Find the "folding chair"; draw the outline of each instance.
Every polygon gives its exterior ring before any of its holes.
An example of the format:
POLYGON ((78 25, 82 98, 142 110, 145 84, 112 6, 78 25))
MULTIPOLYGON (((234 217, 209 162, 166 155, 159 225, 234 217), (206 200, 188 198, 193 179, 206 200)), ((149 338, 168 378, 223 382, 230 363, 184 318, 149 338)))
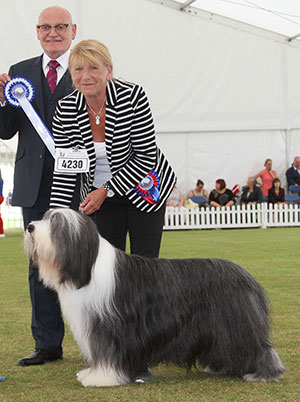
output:
POLYGON ((285 201, 287 201, 289 203, 300 203, 300 198, 298 194, 294 193, 290 194, 285 194, 285 201))

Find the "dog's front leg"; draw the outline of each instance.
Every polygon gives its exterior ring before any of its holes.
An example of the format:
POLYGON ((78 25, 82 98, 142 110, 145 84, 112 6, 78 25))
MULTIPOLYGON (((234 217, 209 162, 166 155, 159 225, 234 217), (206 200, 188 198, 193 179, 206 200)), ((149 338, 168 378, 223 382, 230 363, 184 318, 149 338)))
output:
POLYGON ((82 370, 77 373, 77 379, 81 382, 84 387, 95 386, 97 387, 116 386, 127 384, 130 382, 128 377, 123 376, 116 372, 113 368, 105 366, 106 367, 99 365, 94 368, 90 368, 82 370))
POLYGON ((76 374, 78 381, 82 382, 86 376, 90 373, 90 368, 86 368, 86 369, 81 370, 76 374))

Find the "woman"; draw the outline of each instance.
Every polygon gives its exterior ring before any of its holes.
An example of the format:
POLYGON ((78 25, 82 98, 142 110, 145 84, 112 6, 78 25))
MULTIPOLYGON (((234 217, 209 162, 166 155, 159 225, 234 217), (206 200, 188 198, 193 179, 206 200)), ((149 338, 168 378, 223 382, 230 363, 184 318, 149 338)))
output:
POLYGON ((285 204, 285 192, 283 188, 281 188, 281 183, 279 178, 275 178, 273 182, 273 185, 271 189, 269 189, 268 194, 268 202, 272 204, 277 204, 275 203, 281 204, 285 204))
POLYGON ((77 44, 71 52, 69 59, 69 68, 76 91, 59 101, 53 121, 53 133, 56 147, 66 152, 56 151, 63 155, 80 152, 81 161, 80 168, 90 165, 85 172, 80 172, 79 166, 72 162, 76 169, 73 175, 63 169, 68 167, 68 158, 63 162, 57 158, 52 187, 50 207, 69 207, 76 197, 75 187, 79 184, 80 195, 79 208, 83 213, 93 216, 100 234, 116 247, 125 251, 127 233, 129 231, 131 252, 137 254, 150 257, 158 257, 160 247, 166 201, 176 182, 175 174, 165 157, 156 144, 153 120, 147 97, 141 86, 113 78, 113 68, 110 54, 106 46, 95 40, 86 40, 77 44))
POLYGON ((235 197, 231 190, 227 189, 225 181, 222 179, 217 179, 216 182, 215 189, 210 192, 209 199, 209 205, 215 207, 220 208, 223 206, 226 208, 231 206, 235 204, 235 197))
POLYGON ((276 173, 272 168, 272 160, 268 158, 269 159, 266 159, 264 164, 265 168, 255 175, 255 179, 260 178, 262 184, 261 185, 262 192, 263 196, 264 197, 268 195, 268 190, 272 187, 273 183, 273 180, 278 177, 276 173))
POLYGON ((208 197, 209 197, 208 191, 204 189, 204 183, 202 180, 198 179, 196 183, 196 187, 193 189, 189 190, 187 197, 198 196, 203 196, 206 198, 206 202, 208 201, 208 197))
POLYGON ((179 207, 178 208, 183 206, 185 201, 183 194, 181 193, 177 187, 175 185, 171 193, 166 202, 166 206, 177 207, 179 207))
MULTIPOLYGON (((131 253, 158 258, 164 221, 166 201, 176 182, 175 174, 165 157, 156 144, 152 115, 146 94, 141 86, 113 78, 113 68, 110 54, 106 46, 95 40, 86 40, 77 44, 70 53, 69 62, 69 69, 76 91, 59 101, 53 121, 53 132, 57 153, 55 169, 51 194, 50 207, 68 207, 78 205, 82 212, 93 217, 97 226, 99 233, 117 248, 125 250, 127 233, 129 232, 131 253)), ((136 383, 152 380, 151 371, 145 367, 137 367, 136 383)))
POLYGON ((257 186, 257 182, 256 178, 252 177, 249 177, 247 181, 247 185, 243 190, 241 198, 241 204, 244 205, 257 205, 255 204, 260 203, 263 201, 263 197, 261 188, 257 186))

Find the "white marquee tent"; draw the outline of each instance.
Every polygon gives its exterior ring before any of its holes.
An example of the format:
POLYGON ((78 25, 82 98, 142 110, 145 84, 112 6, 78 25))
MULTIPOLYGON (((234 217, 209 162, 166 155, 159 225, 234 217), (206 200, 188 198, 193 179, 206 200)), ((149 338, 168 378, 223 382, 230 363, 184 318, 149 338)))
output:
MULTIPOLYGON (((36 37, 35 26, 40 10, 56 3, 70 10, 78 27, 76 42, 89 38, 99 39, 109 46, 114 62, 115 76, 142 84, 149 96, 155 120, 158 142, 177 172, 179 187, 184 191, 194 186, 196 179, 201 178, 208 190, 213 189, 216 178, 224 178, 229 188, 236 184, 244 185, 248 177, 262 169, 265 158, 272 158, 274 167, 285 186, 285 171, 295 156, 300 154, 300 43, 297 37, 300 31, 300 8, 298 2, 290 0, 271 1, 276 5, 272 12, 266 8, 267 1, 259 0, 209 0, 183 1, 161 0, 58 0, 54 3, 44 0, 5 0, 2 9, 0 45, 1 49, 0 72, 7 72, 10 65, 18 61, 41 53, 40 45, 36 37), (284 10, 279 17, 278 10, 284 10)), ((9 141, 8 145, 15 149, 15 141, 9 141)))

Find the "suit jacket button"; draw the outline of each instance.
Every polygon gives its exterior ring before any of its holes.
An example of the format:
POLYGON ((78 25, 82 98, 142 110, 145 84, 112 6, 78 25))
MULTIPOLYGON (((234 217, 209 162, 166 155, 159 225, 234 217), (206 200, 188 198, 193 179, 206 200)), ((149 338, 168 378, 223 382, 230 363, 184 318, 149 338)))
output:
POLYGON ((40 154, 39 158, 40 157, 41 160, 43 158, 43 154, 40 154))

